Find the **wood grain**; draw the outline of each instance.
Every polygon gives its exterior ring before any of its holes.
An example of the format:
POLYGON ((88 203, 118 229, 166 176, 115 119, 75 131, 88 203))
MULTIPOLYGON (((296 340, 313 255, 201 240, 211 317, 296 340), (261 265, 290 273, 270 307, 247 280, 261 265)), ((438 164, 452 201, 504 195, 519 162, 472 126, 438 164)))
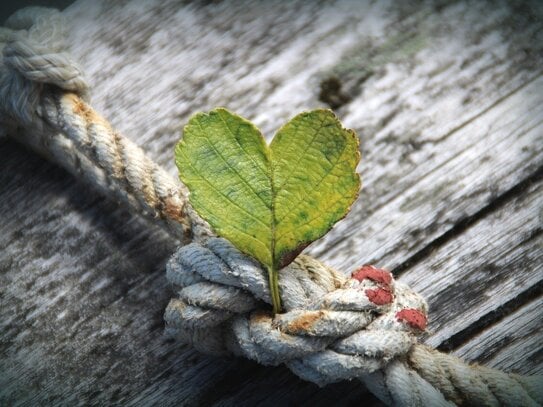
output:
MULTIPOLYGON (((502 315, 514 311, 514 305, 511 301, 540 284, 543 271, 543 253, 540 249, 543 241, 540 215, 539 211, 542 203, 543 181, 540 179, 501 207, 496 209, 475 223, 463 233, 435 250, 431 255, 402 274, 402 279, 418 292, 424 295, 430 306, 431 321, 428 331, 433 332, 426 341, 433 346, 437 347, 454 335, 472 325, 477 325, 480 332, 492 323, 484 318, 491 312, 509 303, 510 310, 503 310, 502 315)), ((516 354, 520 372, 524 373, 533 369, 529 354, 516 354)), ((471 339, 467 334, 463 341, 471 339)), ((526 320, 518 323, 531 323, 526 320)))
MULTIPOLYGON (((543 145, 543 13, 536 2, 451 1, 438 3, 336 2, 193 2, 162 1, 104 2, 76 2, 64 11, 70 23, 70 51, 86 71, 93 87, 92 105, 174 175, 173 148, 190 114, 222 105, 256 122, 270 140, 273 132, 298 111, 333 104, 342 121, 360 134, 364 190, 349 216, 308 251, 346 272, 363 263, 375 263, 392 269, 426 296, 431 306, 430 343, 452 349, 466 358, 510 371, 543 373, 540 320, 542 246, 541 229, 543 145)), ((265 368, 246 360, 209 358, 163 337, 162 312, 172 294, 162 270, 176 243, 163 232, 98 195, 60 169, 7 139, 0 144, 0 405, 71 404, 250 405, 346 405, 379 403, 357 382, 344 382, 320 389, 295 377, 285 367, 265 368)))
POLYGON ((518 371, 527 374, 535 374, 541 371, 536 367, 542 363, 542 354, 540 345, 543 323, 541 309, 543 305, 541 297, 527 303, 523 308, 509 315, 498 323, 464 344, 455 351, 457 355, 470 360, 475 360, 487 366, 498 367, 511 371, 518 371), (536 363, 526 363, 532 360, 536 363))

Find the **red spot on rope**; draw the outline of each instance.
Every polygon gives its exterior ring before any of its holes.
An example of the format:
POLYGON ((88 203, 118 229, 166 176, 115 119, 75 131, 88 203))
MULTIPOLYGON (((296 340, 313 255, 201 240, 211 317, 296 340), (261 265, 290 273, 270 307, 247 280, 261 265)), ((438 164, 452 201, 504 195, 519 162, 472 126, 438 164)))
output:
POLYGON ((412 327, 421 330, 421 331, 425 329, 427 325, 427 319, 426 315, 417 309, 406 308, 401 310, 396 313, 396 318, 400 321, 406 322, 408 324, 412 327))
POLYGON ((377 305, 383 305, 391 303, 393 299, 392 293, 388 290, 383 288, 377 288, 373 289, 368 289, 364 291, 366 295, 371 302, 377 305))
POLYGON ((369 279, 378 283, 384 284, 388 286, 392 281, 392 277, 391 273, 383 269, 379 269, 370 265, 366 265, 359 268, 352 273, 351 277, 359 281, 363 281, 365 279, 369 279))

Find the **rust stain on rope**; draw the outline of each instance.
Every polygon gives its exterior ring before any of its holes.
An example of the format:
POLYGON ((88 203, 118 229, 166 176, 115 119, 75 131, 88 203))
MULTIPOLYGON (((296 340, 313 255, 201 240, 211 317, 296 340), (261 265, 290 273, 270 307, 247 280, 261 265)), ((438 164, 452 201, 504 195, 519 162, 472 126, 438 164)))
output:
POLYGON ((289 322, 286 326, 286 330, 291 333, 302 334, 311 331, 312 327, 325 315, 325 312, 321 310, 315 311, 308 311, 304 314, 297 318, 289 322))
POLYGON ((154 176, 157 169, 156 165, 142 153, 143 162, 141 163, 143 167, 138 180, 142 185, 136 186, 130 181, 130 177, 127 173, 126 157, 123 153, 126 141, 119 133, 112 129, 108 122, 98 113, 76 95, 71 93, 66 93, 63 97, 71 107, 72 113, 84 119, 87 124, 87 128, 93 124, 104 127, 112 140, 113 149, 108 149, 114 156, 115 161, 111 169, 114 177, 120 180, 126 180, 127 187, 129 193, 133 193, 139 190, 142 194, 146 204, 155 211, 155 216, 164 219, 169 219, 177 222, 181 224, 186 228, 190 228, 190 222, 187 221, 184 211, 184 203, 179 190, 168 191, 168 195, 160 194, 157 190, 155 183, 154 176))
POLYGON ((104 126, 110 128, 109 123, 88 105, 77 95, 73 93, 64 93, 63 98, 73 105, 73 113, 80 116, 83 116, 87 122, 91 122, 103 125, 104 126))

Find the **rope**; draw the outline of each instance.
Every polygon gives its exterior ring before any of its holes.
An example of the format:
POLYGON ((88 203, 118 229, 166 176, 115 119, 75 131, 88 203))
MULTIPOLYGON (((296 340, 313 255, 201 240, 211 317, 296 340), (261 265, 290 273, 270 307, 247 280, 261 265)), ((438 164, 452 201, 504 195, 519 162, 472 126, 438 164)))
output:
POLYGON ((84 101, 88 99, 88 87, 81 71, 62 50, 63 46, 60 12, 38 7, 30 7, 17 12, 5 23, 14 30, 2 29, 0 37, 4 60, 0 66, 0 122, 3 134, 11 133, 16 139, 56 162, 75 175, 86 180, 107 196, 111 196, 122 202, 134 212, 147 217, 167 228, 178 240, 188 241, 194 233, 198 238, 211 234, 208 225, 196 215, 186 200, 187 193, 184 187, 159 166, 146 156, 142 149, 116 131, 84 101), (40 43, 35 39, 42 39, 46 44, 40 43))
POLYGON ((258 264, 235 249, 227 240, 211 237, 204 245, 193 243, 179 248, 167 265, 167 277, 178 294, 171 300, 165 312, 168 333, 205 353, 216 355, 231 354, 246 357, 264 365, 284 364, 300 377, 321 386, 346 379, 359 379, 379 398, 388 405, 484 405, 535 406, 543 400, 541 377, 525 377, 479 366, 469 366, 459 359, 439 352, 417 343, 417 336, 425 330, 427 319, 427 305, 423 298, 401 282, 395 281, 391 273, 369 266, 358 268, 349 278, 308 256, 300 255, 295 261, 280 272, 279 282, 285 313, 272 316, 269 311, 270 298, 266 273, 258 264))
POLYGON ((265 365, 284 364, 300 377, 320 385, 353 378, 360 380, 387 405, 536 405, 543 403, 543 386, 541 376, 525 377, 478 366, 471 366, 454 357, 440 353, 417 342, 417 337, 426 327, 427 305, 421 297, 386 271, 367 266, 356 270, 349 278, 310 257, 301 255, 280 273, 279 285, 286 313, 273 316, 269 312, 270 294, 265 273, 258 264, 238 251, 227 241, 214 237, 206 222, 199 218, 188 203, 186 189, 144 154, 140 148, 113 129, 88 103, 88 86, 81 72, 63 51, 61 13, 41 8, 26 8, 12 16, 0 32, 3 59, 0 65, 0 134, 8 134, 56 162, 75 175, 88 181, 103 194, 121 201, 134 212, 148 217, 165 227, 175 237, 183 241, 195 241, 178 249, 167 266, 167 277, 177 291, 177 296, 170 301, 165 313, 167 332, 205 353, 222 355, 231 354, 246 357, 265 365))
POLYGON ((88 95, 88 86, 82 72, 69 56, 61 51, 65 48, 64 40, 66 33, 62 15, 57 11, 40 7, 29 7, 18 11, 7 20, 4 27, 0 31, 0 41, 3 45, 3 58, 0 67, 0 91, 1 109, 0 113, 3 120, 27 125, 31 123, 35 115, 39 110, 39 103, 45 87, 54 86, 63 90, 77 93, 85 99, 88 95))

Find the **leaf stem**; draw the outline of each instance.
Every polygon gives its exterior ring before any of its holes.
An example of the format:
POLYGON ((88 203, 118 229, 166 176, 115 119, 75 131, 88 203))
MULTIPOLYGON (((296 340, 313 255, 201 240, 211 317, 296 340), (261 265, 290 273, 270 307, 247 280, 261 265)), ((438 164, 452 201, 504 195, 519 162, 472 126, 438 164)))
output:
POLYGON ((270 292, 272 301, 273 309, 274 314, 280 313, 282 311, 279 287, 278 270, 273 266, 268 268, 268 272, 270 292))

